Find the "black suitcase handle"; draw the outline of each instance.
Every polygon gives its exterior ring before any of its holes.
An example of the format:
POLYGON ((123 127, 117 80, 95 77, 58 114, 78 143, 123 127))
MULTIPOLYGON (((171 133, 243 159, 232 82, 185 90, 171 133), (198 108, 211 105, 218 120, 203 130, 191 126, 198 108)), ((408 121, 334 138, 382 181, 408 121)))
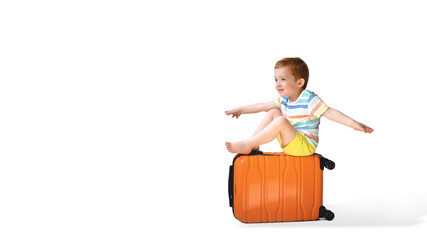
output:
POLYGON ((233 166, 230 166, 229 173, 228 187, 229 203, 230 207, 233 207, 233 195, 234 179, 234 171, 233 166))

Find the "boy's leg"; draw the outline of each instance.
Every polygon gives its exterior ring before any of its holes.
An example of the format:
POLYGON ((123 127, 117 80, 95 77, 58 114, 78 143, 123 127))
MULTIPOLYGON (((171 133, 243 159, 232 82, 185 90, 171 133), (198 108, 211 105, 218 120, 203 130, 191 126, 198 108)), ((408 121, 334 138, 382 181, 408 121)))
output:
POLYGON ((280 116, 282 116, 282 114, 281 110, 277 109, 272 109, 268 111, 263 119, 260 123, 255 131, 252 136, 256 135, 258 133, 267 126, 276 118, 280 116))
POLYGON ((283 146, 287 145, 293 140, 296 135, 297 131, 285 117, 281 116, 276 118, 267 126, 254 136, 246 140, 238 142, 231 143, 226 141, 226 146, 228 150, 233 153, 248 153, 255 147, 269 142, 273 140, 280 134, 283 146))
MULTIPOLYGON (((266 114, 263 119, 260 123, 255 131, 252 136, 254 136, 257 134, 267 126, 276 118, 282 116, 282 111, 278 109, 270 109, 266 114)), ((252 150, 259 150, 259 146, 254 146, 252 150)))

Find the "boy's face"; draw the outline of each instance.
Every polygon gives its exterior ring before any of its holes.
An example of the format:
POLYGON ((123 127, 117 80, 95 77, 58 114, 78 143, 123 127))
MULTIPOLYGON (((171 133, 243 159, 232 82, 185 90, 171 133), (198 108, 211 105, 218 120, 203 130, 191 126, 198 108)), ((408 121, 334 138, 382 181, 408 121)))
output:
POLYGON ((302 90, 302 87, 304 83, 304 79, 295 79, 295 78, 291 72, 287 67, 285 67, 281 68, 275 69, 275 73, 276 89, 281 97, 287 97, 289 96, 291 101, 296 101, 300 94, 302 90))

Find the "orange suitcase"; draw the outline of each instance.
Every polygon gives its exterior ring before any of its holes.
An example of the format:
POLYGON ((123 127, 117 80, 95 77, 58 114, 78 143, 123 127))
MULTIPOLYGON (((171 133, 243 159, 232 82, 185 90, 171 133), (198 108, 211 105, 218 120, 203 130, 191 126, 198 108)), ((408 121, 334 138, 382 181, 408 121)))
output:
POLYGON ((276 222, 291 221, 299 221, 316 220, 320 218, 325 218, 330 221, 334 218, 334 214, 323 206, 323 171, 324 167, 331 169, 335 168, 335 163, 318 154, 304 157, 298 157, 287 155, 283 153, 264 153, 260 151, 254 151, 249 154, 238 154, 234 157, 232 166, 230 166, 229 183, 229 193, 230 207, 232 207, 234 215, 238 220, 244 223, 276 222))

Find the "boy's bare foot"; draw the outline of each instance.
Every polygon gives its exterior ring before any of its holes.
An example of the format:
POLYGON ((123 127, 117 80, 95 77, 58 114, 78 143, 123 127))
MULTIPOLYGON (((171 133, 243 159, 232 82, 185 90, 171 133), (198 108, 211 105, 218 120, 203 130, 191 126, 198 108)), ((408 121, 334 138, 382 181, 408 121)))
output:
POLYGON ((225 144, 228 151, 232 153, 238 153, 247 154, 251 152, 251 147, 246 145, 243 141, 239 141, 241 142, 232 142, 234 143, 226 142, 225 144))

